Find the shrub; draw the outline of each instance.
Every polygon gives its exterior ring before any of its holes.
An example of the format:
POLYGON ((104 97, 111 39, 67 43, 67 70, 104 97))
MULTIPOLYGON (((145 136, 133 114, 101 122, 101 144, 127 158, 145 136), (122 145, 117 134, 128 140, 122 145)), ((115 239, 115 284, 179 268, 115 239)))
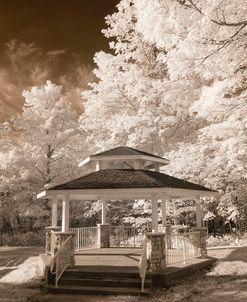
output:
POLYGON ((242 246, 247 245, 247 235, 246 233, 240 236, 227 234, 220 236, 210 236, 207 240, 207 245, 208 247, 227 246, 242 246))
POLYGON ((6 234, 2 234, 0 237, 0 246, 44 246, 45 244, 45 233, 44 231, 40 231, 37 233, 31 232, 21 233, 17 233, 13 235, 6 234))

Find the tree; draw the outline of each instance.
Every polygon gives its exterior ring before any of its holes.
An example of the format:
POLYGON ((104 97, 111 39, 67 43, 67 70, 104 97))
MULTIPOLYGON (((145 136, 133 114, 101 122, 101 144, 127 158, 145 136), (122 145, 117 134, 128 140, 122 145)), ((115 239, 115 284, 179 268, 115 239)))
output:
POLYGON ((84 153, 82 134, 78 131, 77 116, 68 103, 64 101, 61 91, 62 87, 47 81, 46 84, 40 87, 34 87, 29 91, 24 91, 23 94, 25 101, 22 114, 16 117, 10 124, 11 129, 8 129, 12 141, 8 141, 6 136, 2 138, 5 144, 5 149, 1 150, 0 156, 6 159, 6 162, 1 161, 1 170, 3 173, 1 177, 1 199, 2 203, 6 204, 10 213, 15 208, 16 217, 19 221, 19 231, 35 230, 43 228, 50 216, 50 206, 48 201, 37 203, 36 198, 36 194, 43 189, 44 185, 64 181, 73 176, 77 173, 77 165, 79 158, 84 153))
POLYGON ((34 87, 29 91, 24 91, 23 94, 25 101, 22 115, 14 121, 15 130, 19 132, 20 152, 26 154, 22 165, 24 178, 32 183, 36 183, 40 187, 45 184, 67 178, 75 174, 79 156, 82 151, 82 138, 78 129, 76 113, 71 109, 70 105, 64 102, 61 93, 62 87, 47 81, 45 85, 41 87, 34 87))
POLYGON ((138 27, 147 42, 152 41, 158 47, 163 47, 165 50, 161 59, 167 62, 168 69, 171 75, 175 78, 191 75, 191 73, 198 72, 208 79, 224 78, 230 74, 233 76, 236 72, 240 73, 245 70, 246 63, 245 52, 247 23, 246 16, 246 4, 244 0, 232 0, 222 1, 218 0, 214 1, 192 0, 161 1, 157 0, 150 2, 147 0, 135 0, 138 18, 138 27))
MULTIPOLYGON (((247 89, 246 80, 246 32, 247 26, 245 1, 230 1, 158 0, 122 0, 117 7, 118 11, 106 19, 107 29, 103 31, 106 37, 113 40, 110 44, 113 54, 108 54, 101 52, 94 57, 97 67, 94 71, 99 81, 91 85, 91 90, 85 92, 84 96, 87 100, 81 128, 89 133, 88 142, 97 141, 96 150, 116 145, 127 144, 156 152, 169 158, 172 162, 164 171, 215 189, 222 189, 225 200, 230 186, 235 186, 242 204, 246 198, 246 98, 247 89)), ((211 217, 219 215, 219 211, 206 216, 211 217)), ((232 220, 232 214, 228 213, 227 219, 232 220)), ((236 203, 237 210, 241 212, 239 203, 236 203)), ((237 220, 242 215, 235 215, 237 220)))
POLYGON ((164 52, 164 48, 159 48, 151 41, 146 41, 138 28, 138 19, 136 1, 124 0, 117 7, 118 11, 111 16, 106 17, 107 29, 102 31, 106 37, 114 40, 109 43, 114 54, 100 52, 95 55, 94 59, 97 66, 94 72, 99 81, 90 85, 91 89, 83 93, 83 97, 86 99, 85 110, 81 118, 81 128, 88 134, 87 141, 89 145, 94 144, 96 150, 119 145, 128 145, 142 148, 163 155, 166 149, 170 148, 179 139, 186 139, 196 130, 190 126, 191 117, 188 111, 190 104, 198 98, 198 78, 179 81, 171 81, 166 62, 159 59, 164 52), (189 126, 184 127, 185 123, 189 126))

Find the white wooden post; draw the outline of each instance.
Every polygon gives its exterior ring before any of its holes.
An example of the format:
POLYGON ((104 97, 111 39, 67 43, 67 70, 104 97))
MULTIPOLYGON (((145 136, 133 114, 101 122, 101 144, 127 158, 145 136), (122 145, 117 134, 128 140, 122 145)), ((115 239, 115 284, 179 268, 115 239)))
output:
POLYGON ((159 172, 160 170, 159 164, 155 164, 154 167, 155 172, 159 172))
POLYGON ((53 196, 52 203, 52 221, 51 225, 52 227, 56 227, 57 226, 58 218, 57 214, 59 213, 57 213, 58 203, 57 196, 55 196, 57 195, 53 196))
POLYGON ((162 220, 162 226, 165 227, 166 225, 166 201, 163 197, 161 200, 161 204, 162 220))
POLYGON ((66 195, 63 197, 62 206, 62 232, 68 232, 69 230, 69 220, 70 216, 69 209, 70 202, 69 197, 70 196, 66 195))
POLYGON ((106 201, 104 200, 102 200, 102 214, 101 212, 102 215, 101 224, 104 224, 102 225, 106 224, 106 201))
POLYGON ((102 162, 100 161, 96 161, 96 168, 95 166, 96 171, 99 171, 100 170, 102 165, 101 166, 102 162))
POLYGON ((196 203, 196 223, 198 228, 202 227, 202 211, 200 201, 200 196, 196 196, 196 201, 195 199, 196 203))
POLYGON ((134 160, 134 169, 136 170, 144 168, 143 167, 142 163, 138 160, 134 160))
POLYGON ((151 199, 152 205, 152 232, 158 232, 158 210, 157 199, 156 197, 152 197, 152 201, 151 199))

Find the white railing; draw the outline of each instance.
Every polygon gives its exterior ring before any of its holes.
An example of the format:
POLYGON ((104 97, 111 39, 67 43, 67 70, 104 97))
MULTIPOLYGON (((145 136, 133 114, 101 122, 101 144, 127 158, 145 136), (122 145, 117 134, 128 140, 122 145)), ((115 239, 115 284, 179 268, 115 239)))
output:
POLYGON ((75 250, 78 250, 84 248, 92 248, 97 247, 98 233, 98 228, 96 227, 84 227, 80 228, 70 228, 69 231, 72 232, 76 233, 75 236, 75 250))
POLYGON ((139 234, 136 229, 135 227, 127 226, 111 226, 110 231, 110 246, 113 247, 138 247, 142 246, 143 242, 143 234, 139 234))
POLYGON ((141 278, 141 287, 142 291, 144 291, 144 287, 146 274, 148 266, 147 257, 147 238, 145 234, 144 237, 142 252, 141 257, 142 258, 140 258, 138 266, 140 278, 141 278))
POLYGON ((199 244, 200 238, 200 232, 192 232, 188 234, 166 236, 166 253, 167 263, 168 265, 173 263, 182 262, 186 263, 186 260, 192 259, 200 256, 200 250, 198 247, 201 245, 199 244))
POLYGON ((61 245, 57 251, 52 259, 51 264, 51 273, 54 274, 55 274, 55 284, 56 288, 58 286, 58 282, 63 273, 66 269, 68 267, 71 265, 71 260, 73 257, 74 250, 71 248, 72 242, 72 236, 69 236, 61 245))

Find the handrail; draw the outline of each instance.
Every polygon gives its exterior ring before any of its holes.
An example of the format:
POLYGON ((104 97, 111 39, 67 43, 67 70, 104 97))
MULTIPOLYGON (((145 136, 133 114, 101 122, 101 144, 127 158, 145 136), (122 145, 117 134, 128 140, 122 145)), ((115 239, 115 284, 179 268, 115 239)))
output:
POLYGON ((66 269, 67 267, 71 265, 71 252, 72 252, 71 248, 71 244, 72 236, 69 236, 61 245, 57 251, 52 259, 51 264, 51 273, 54 274, 55 274, 55 284, 56 288, 58 286, 58 282, 60 278, 66 269), (55 267, 55 271, 54 269, 55 267))
POLYGON ((141 290, 144 291, 144 286, 146 274, 148 266, 147 255, 147 237, 146 235, 144 236, 143 247, 141 257, 138 265, 139 273, 141 280, 141 290))

